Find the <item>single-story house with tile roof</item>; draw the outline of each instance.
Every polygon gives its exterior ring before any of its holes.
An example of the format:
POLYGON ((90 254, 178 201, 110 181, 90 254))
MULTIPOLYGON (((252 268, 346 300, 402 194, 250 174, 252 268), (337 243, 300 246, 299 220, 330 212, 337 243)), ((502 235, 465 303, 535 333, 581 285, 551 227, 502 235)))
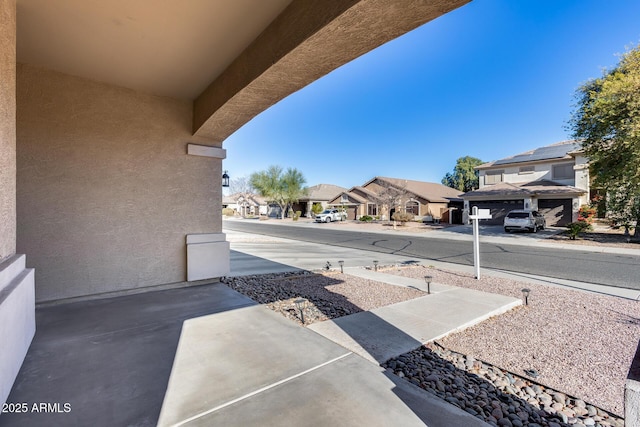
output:
POLYGON ((479 189, 462 194, 464 201, 464 219, 466 223, 470 210, 475 206, 481 209, 490 209, 492 216, 491 220, 482 220, 486 224, 502 224, 506 214, 512 209, 529 209, 536 210, 543 214, 549 226, 563 226, 577 219, 579 207, 589 202, 589 178, 588 159, 583 155, 579 141, 569 140, 542 147, 520 154, 480 165, 476 169, 479 173, 479 189))
POLYGON ((234 194, 223 197, 223 208, 230 208, 235 210, 240 216, 267 215, 269 209, 269 205, 264 197, 254 194, 236 193, 234 194))
POLYGON ((411 212, 418 218, 426 220, 439 220, 449 223, 461 223, 462 219, 461 211, 463 206, 462 193, 457 190, 438 183, 427 182, 384 177, 375 177, 361 186, 356 186, 340 193, 328 203, 333 206, 346 208, 348 219, 357 219, 366 215, 386 219, 390 218, 397 211, 411 212), (388 208, 380 197, 389 187, 401 195, 395 205, 388 208))
POLYGON ((303 218, 304 217, 311 217, 313 205, 318 203, 322 205, 323 209, 327 206, 328 202, 334 198, 338 194, 347 190, 343 187, 329 184, 318 184, 307 189, 307 195, 300 198, 298 202, 293 204, 293 211, 300 211, 303 218))

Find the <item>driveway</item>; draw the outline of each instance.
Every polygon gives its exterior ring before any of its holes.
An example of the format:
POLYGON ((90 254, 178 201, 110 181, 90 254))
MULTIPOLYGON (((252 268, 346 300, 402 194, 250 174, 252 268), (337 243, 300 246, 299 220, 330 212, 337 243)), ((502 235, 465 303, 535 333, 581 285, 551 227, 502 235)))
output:
MULTIPOLYGON (((487 237, 495 237, 507 239, 512 242, 523 241, 542 241, 554 235, 562 233, 565 229, 561 227, 548 227, 535 233, 525 232, 512 232, 508 233, 504 231, 503 226, 499 225, 479 225, 480 236, 487 237)), ((472 225, 458 225, 433 231, 429 236, 447 236, 451 238, 458 236, 467 236, 472 239, 473 231, 472 225)))

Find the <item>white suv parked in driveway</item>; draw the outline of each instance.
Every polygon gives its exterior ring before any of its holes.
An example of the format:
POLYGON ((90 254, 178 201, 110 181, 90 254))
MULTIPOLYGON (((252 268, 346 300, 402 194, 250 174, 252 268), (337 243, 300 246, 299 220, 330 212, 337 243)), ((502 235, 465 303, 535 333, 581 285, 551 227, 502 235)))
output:
POLYGON ((336 209, 326 209, 321 213, 316 215, 315 222, 324 222, 326 223, 334 221, 342 221, 346 219, 346 213, 340 211, 336 209))
POLYGON ((539 230, 545 229, 546 221, 543 215, 536 211, 526 210, 511 210, 506 216, 504 220, 504 228, 505 232, 509 232, 513 230, 527 230, 535 233, 539 230))

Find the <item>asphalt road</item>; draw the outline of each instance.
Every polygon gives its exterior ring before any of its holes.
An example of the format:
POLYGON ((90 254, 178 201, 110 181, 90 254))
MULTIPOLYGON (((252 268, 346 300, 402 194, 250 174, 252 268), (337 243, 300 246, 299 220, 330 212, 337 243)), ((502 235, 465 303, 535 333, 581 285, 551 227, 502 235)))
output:
MULTIPOLYGON (((640 290, 640 256, 615 254, 519 245, 490 243, 484 242, 481 246, 481 261, 482 267, 596 284, 640 290)), ((438 238, 338 230, 320 227, 316 228, 266 224, 248 221, 227 222, 224 227, 231 230, 303 241, 351 248, 376 252, 465 265, 473 265, 473 250, 471 242, 438 238)))

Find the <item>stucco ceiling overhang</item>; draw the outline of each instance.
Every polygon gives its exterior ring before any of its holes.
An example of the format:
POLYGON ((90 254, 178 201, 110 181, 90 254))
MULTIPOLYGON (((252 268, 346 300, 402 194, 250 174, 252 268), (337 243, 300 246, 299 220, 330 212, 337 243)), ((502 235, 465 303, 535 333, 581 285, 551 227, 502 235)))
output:
POLYGON ((290 0, 17 0, 17 61, 69 74, 161 96, 193 100, 290 4, 290 0))
POLYGON ((351 60, 423 24, 465 4, 471 0, 187 0, 17 0, 17 61, 148 93, 194 101, 194 135, 221 142, 256 115, 285 97, 351 60))

